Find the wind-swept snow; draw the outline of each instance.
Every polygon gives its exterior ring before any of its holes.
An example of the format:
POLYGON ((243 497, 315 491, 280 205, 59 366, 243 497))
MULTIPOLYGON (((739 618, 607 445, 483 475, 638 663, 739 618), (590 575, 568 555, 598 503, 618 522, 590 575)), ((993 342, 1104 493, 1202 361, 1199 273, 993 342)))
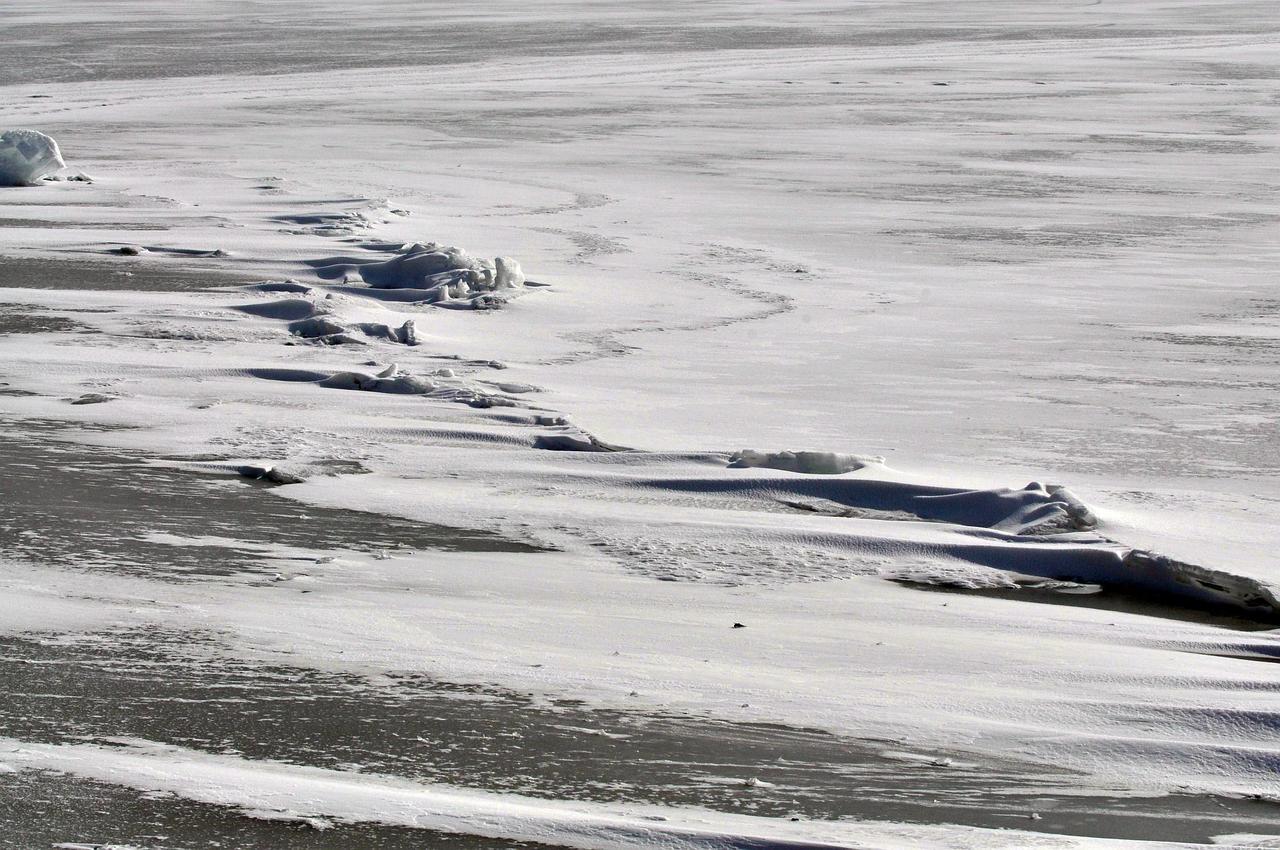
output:
MULTIPOLYGON (((0 523, 0 632, 43 632, 51 647, 169 634, 199 663, 282 664, 386 685, 419 679, 626 714, 809 729, 930 756, 891 781, 1008 763, 1009 783, 1034 799, 1043 765, 1059 766, 1082 791, 1277 798, 1277 529, 1280 525, 1274 230, 1278 42, 1264 1, 1056 4, 973 2, 630 4, 408 3, 350 26, 350 3, 313 0, 304 22, 195 2, 167 12, 130 4, 108 53, 82 48, 102 3, 11 0, 0 20, 0 124, 43 127, 74 148, 98 180, 3 193, 0 204, 0 450, 8 519, 0 523), (497 551, 437 550, 381 532, 407 527, 495 537, 497 551), (231 491, 251 505, 236 515, 185 509, 231 491), (155 469, 192 479, 193 489, 144 486, 155 469), (320 511, 359 515, 323 538, 320 511), (404 31, 449 34, 406 53, 404 31), (183 50, 140 49, 162 35, 183 50)), ((497 823, 490 835, 635 842, 638 809, 591 804, 588 830, 568 803, 503 799, 339 771, 315 772, 196 752, 79 743, 15 744, 0 761, 210 798, 278 817, 359 818, 452 800, 435 823, 497 823)), ((899 828, 734 819, 678 809, 655 839, 711 841, 899 841, 899 828)), ((909 846, 1074 846, 1076 839, 945 830, 902 837, 909 846)), ((766 791, 786 795, 763 761, 733 772, 766 791)), ((1065 829, 1021 816, 1020 828, 1065 829)), ((859 793, 856 774, 833 795, 859 793)))
MULTIPOLYGON (((1015 830, 981 830, 870 822, 800 823, 783 819, 722 814, 704 810, 648 806, 574 803, 419 784, 401 780, 221 756, 134 740, 115 741, 116 746, 38 744, 0 739, 0 757, 11 767, 54 771, 238 809, 250 817, 323 826, 365 822, 589 850, 628 850, 657 847, 685 850, 756 847, 784 850, 835 850, 866 847, 869 840, 876 848, 923 850, 963 845, 996 849, 1033 846, 1054 850, 1122 848, 1123 843, 1067 837, 1046 838, 1015 830)), ((1150 843, 1150 850, 1172 849, 1177 845, 1150 843)))

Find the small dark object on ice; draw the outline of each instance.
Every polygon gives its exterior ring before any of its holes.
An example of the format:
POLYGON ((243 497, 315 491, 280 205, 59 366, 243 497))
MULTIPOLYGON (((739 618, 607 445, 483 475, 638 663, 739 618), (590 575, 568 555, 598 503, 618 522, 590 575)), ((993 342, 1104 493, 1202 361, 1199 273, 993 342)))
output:
POLYGON ((739 622, 734 622, 731 628, 736 629, 745 628, 745 625, 739 622))

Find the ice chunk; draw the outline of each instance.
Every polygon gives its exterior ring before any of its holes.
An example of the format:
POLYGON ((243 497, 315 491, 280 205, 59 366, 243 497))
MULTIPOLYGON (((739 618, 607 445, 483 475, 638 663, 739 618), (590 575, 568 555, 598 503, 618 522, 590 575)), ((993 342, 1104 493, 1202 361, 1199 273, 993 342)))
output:
POLYGON ((34 184, 43 177, 65 167, 57 142, 45 134, 30 129, 16 129, 0 133, 0 186, 18 186, 34 184))
POLYGON ((340 269, 344 275, 355 271, 372 287, 382 289, 414 289, 435 291, 437 300, 443 301, 452 298, 467 298, 474 294, 522 287, 526 281, 519 262, 509 257, 499 257, 492 260, 472 257, 461 248, 433 243, 415 243, 402 249, 398 256, 384 262, 332 264, 322 267, 322 275, 335 275, 340 269))
POLYGON ((761 467, 808 474, 841 474, 861 469, 870 464, 883 464, 884 457, 809 451, 762 452, 757 450, 745 449, 730 457, 730 468, 761 467))
POLYGON ((244 477, 276 484, 293 484, 305 482, 304 477, 269 464, 242 464, 234 467, 234 471, 244 477))
POLYGON ((429 243, 411 245, 398 256, 383 263, 365 264, 359 267, 360 276, 372 286, 380 288, 428 288, 443 283, 447 285, 468 279, 472 271, 480 272, 483 267, 460 248, 429 243))
POLYGON ((509 257, 496 257, 495 262, 495 277, 494 288, 498 289, 513 288, 521 286, 525 283, 525 277, 519 262, 509 257))
POLYGON ((533 444, 534 448, 552 451, 581 452, 620 452, 631 451, 626 447, 614 445, 604 442, 590 435, 576 436, 560 434, 556 435, 541 435, 536 437, 533 444))
POLYGON ((87 405, 105 403, 113 400, 115 396, 108 395, 97 393, 86 393, 70 401, 72 405, 87 405))
POLYGON ((1104 576, 1101 580, 1120 585, 1193 599, 1213 605, 1245 609, 1273 618, 1280 614, 1280 587, 1259 579, 1206 568, 1145 550, 1132 550, 1123 558, 1123 570, 1117 576, 1104 576))
POLYGON ((418 344, 415 326, 413 320, 407 320, 400 328, 393 328, 383 323, 371 322, 360 322, 355 325, 360 331, 368 336, 412 346, 418 344))
POLYGON ((1097 526, 1098 522, 1097 518, 1089 508, 1076 496, 1066 488, 1060 485, 1048 485, 1045 490, 1054 498, 1061 501, 1065 510, 1072 520, 1076 528, 1083 529, 1091 529, 1097 526))
POLYGON ((417 346, 419 343, 414 320, 410 319, 405 321, 401 327, 397 332, 397 336, 400 342, 408 346, 417 346))
POLYGON ((300 319, 289 324, 288 329, 291 334, 309 339, 315 339, 333 335, 347 334, 347 328, 339 323, 325 316, 315 316, 308 318, 300 319))
POLYGON ((357 372, 339 372, 320 381, 320 386, 331 388, 397 394, 425 394, 435 390, 435 385, 428 381, 411 375, 397 374, 387 377, 369 375, 357 372))

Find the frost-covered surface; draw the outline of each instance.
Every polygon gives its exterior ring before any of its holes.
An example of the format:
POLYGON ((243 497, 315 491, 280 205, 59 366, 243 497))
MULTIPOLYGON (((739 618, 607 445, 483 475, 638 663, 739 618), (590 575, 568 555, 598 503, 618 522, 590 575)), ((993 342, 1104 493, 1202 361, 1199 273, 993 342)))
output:
MULTIPOLYGON (((1027 3, 756 4, 697 7, 558 6, 549 23, 518 4, 495 3, 428 64, 407 67, 375 25, 349 33, 343 3, 312 3, 294 55, 269 79, 201 64, 203 37, 176 67, 137 51, 104 73, 62 64, 19 79, 22 40, 4 57, 0 124, 43 127, 83 153, 97 183, 47 183, 0 199, 0 253, 64 270, 67 256, 92 260, 93 277, 1 264, 5 321, 61 315, 83 331, 0 335, 0 411, 11 434, 51 421, 79 423, 71 437, 187 469, 232 472, 278 486, 269 496, 496 532, 556 550, 537 553, 398 552, 384 558, 216 537, 148 537, 152 545, 260 546, 282 580, 177 582, 0 552, 4 631, 78 635, 109 628, 198 629, 238 657, 375 676, 412 673, 625 709, 817 728, 991 758, 1068 767, 1091 789, 1277 795, 1275 632, 1243 632, 1170 612, 1222 603, 1274 607, 1280 499, 1273 250, 1277 46, 1266 3, 1146 3, 1051 7, 1027 3), (889 580, 974 589, 1012 588, 1031 579, 1125 587, 1146 613, 913 590, 889 580), (331 52, 314 33, 340 32, 366 49, 331 52), (566 42, 558 15, 602 28, 566 42)), ((255 770, 201 753, 75 751, 123 783, 169 759, 192 776, 175 791, 201 799, 213 770, 255 770)), ((742 833, 830 840, 889 840, 892 829, 754 823, 742 833)), ((249 22, 198 3, 162 23, 176 32, 235 31, 249 22)), ((95 10, 17 2, 0 27, 41 26, 95 10)), ((342 795, 386 790, 353 774, 308 778, 345 789, 318 817, 355 816, 342 795)), ((5 764, 71 763, 69 746, 5 764)), ((399 8, 395 32, 435 23, 399 8)), ((949 846, 992 846, 954 831, 936 839, 949 846)))
POLYGON ((0 186, 19 186, 30 185, 65 166, 57 142, 49 136, 34 130, 24 129, 0 131, 0 186))

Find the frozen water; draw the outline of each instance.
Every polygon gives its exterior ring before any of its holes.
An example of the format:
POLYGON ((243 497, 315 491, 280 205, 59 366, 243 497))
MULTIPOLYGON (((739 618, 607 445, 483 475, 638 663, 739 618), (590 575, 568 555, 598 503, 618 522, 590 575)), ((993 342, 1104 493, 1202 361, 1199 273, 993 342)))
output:
MULTIPOLYGON (((1018 763, 1008 787, 1035 801, 1037 765, 1063 765, 1083 792, 1276 796, 1276 640, 1274 625, 1280 514, 1274 228, 1277 96, 1272 8, 1259 0, 1046 4, 1002 0, 673 4, 377 4, 353 27, 349 3, 315 0, 298 16, 225 6, 11 1, 0 18, 0 108, 5 126, 43 127, 83 152, 98 181, 0 196, 0 420, 34 440, 5 460, 5 480, 26 489, 0 524, 0 622, 61 645, 165 632, 203 658, 349 673, 375 683, 406 674, 628 713, 815 728, 933 755, 904 765, 897 783, 994 758, 1018 763), (209 492, 252 492, 260 509, 196 518, 180 489, 120 496, 142 455, 209 492), (464 525, 523 545, 492 556, 381 542, 397 526, 464 525), (1048 606, 1019 589, 1084 585, 1135 604, 1048 606), (337 543, 319 532, 338 509, 362 516, 337 543), (1001 595, 919 593, 900 582, 1002 590, 1001 595), (60 440, 103 446, 100 462, 78 466, 60 440), (171 554, 112 571, 123 550, 171 554), (406 53, 404 31, 441 35, 406 53), (199 581, 164 575, 179 560, 199 581)), ((177 754, 55 749, 84 730, 65 718, 50 728, 48 751, 2 759, 21 773, 83 756, 124 782, 176 759, 190 775, 174 792, 203 800, 209 769, 245 780, 222 798, 244 805, 268 764, 212 764, 204 740, 177 754)), ((313 788, 346 789, 317 810, 281 803, 279 814, 327 823, 384 806, 343 808, 343 797, 375 786, 348 755, 313 788)), ((764 759, 705 779, 759 777, 732 805, 787 791, 764 759)), ((763 836, 819 841, 829 832, 773 811, 763 836)), ((634 794, 644 775, 592 785, 592 796, 634 794)), ((847 823, 837 837, 873 844, 890 834, 847 823)), ((1068 831, 1050 811, 1034 811, 1036 831, 1068 831)), ((407 755, 384 737, 384 764, 407 755)), ((541 792, 565 795, 549 769, 541 792)))

